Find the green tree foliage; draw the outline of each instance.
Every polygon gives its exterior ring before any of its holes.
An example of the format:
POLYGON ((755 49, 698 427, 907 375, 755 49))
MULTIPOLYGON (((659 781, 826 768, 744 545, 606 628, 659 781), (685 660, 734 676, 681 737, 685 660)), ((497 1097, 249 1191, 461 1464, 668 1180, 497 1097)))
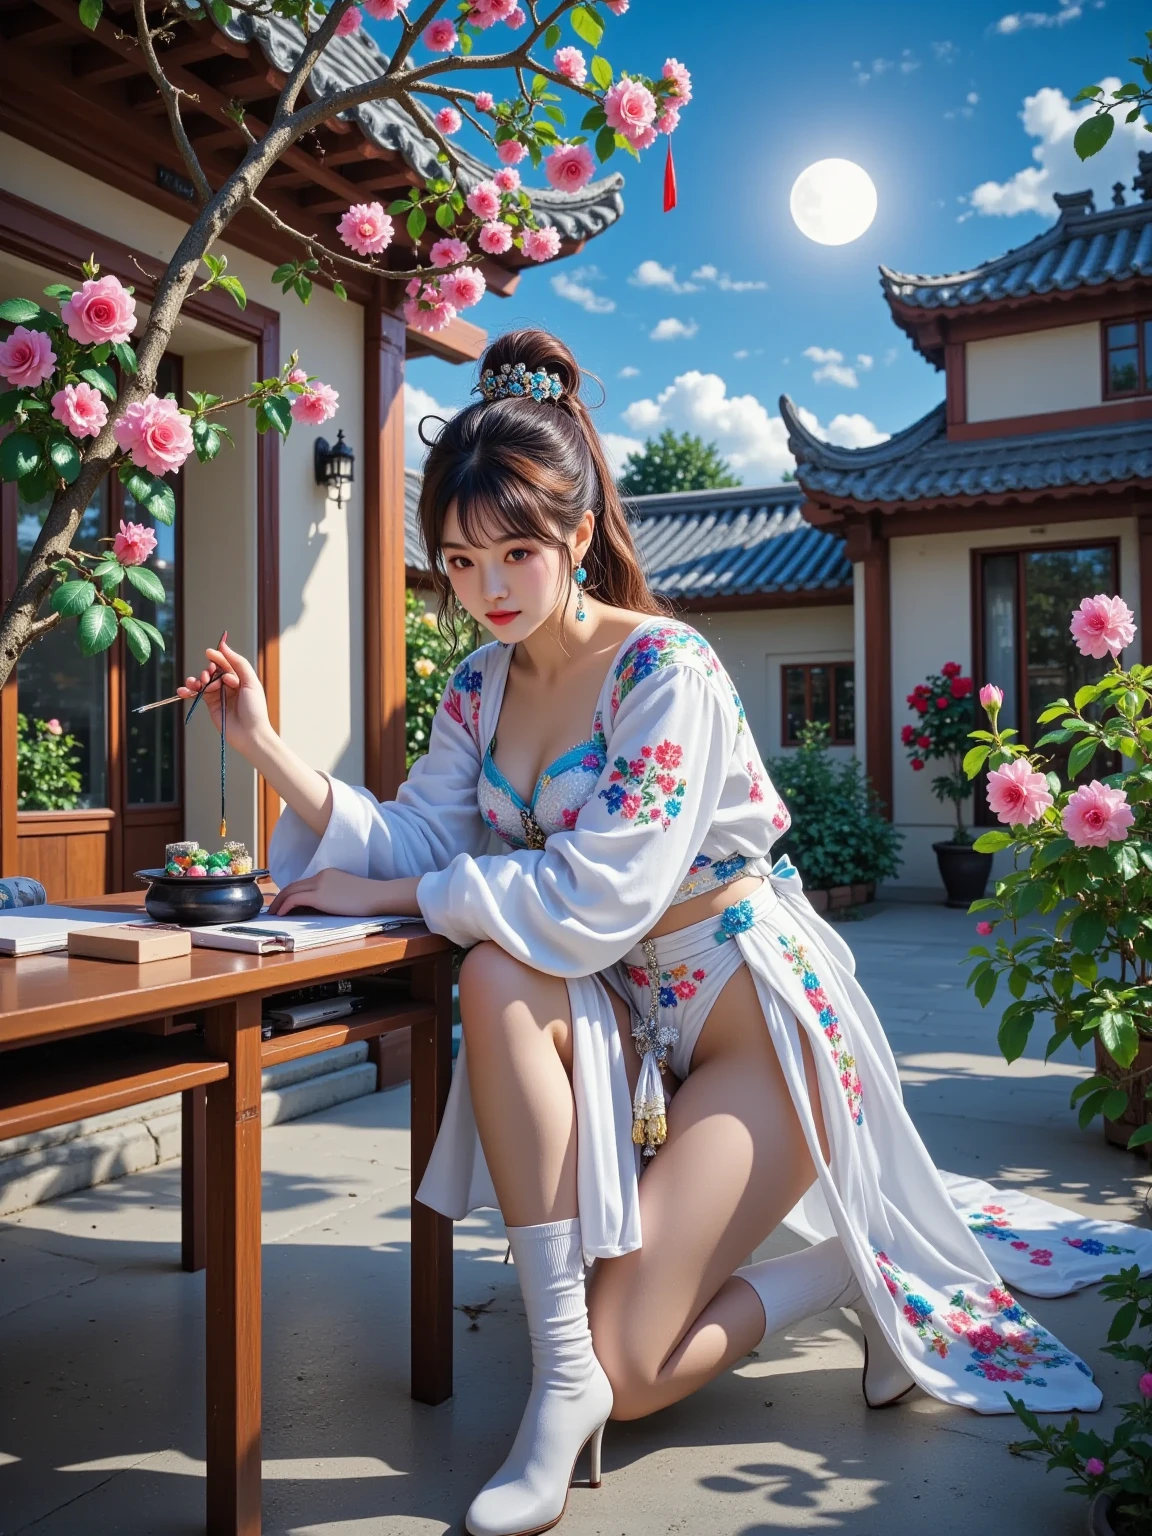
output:
POLYGON ((72 735, 62 732, 57 721, 30 720, 22 713, 17 715, 17 805, 20 810, 65 811, 74 809, 78 803, 82 787, 78 764, 78 743, 72 735))
POLYGON ((475 626, 466 616, 447 636, 440 629, 434 612, 426 612, 423 601, 411 590, 406 595, 406 767, 410 770, 416 759, 428 751, 433 718, 453 669, 481 641, 475 626))
MULTIPOLYGON (((1139 67, 1143 79, 1125 82, 1109 96, 1099 84, 1084 86, 1073 101, 1093 101, 1097 110, 1079 125, 1074 137, 1074 147, 1080 159, 1085 160, 1098 153, 1109 142, 1116 124, 1113 114, 1122 115, 1125 123, 1134 123, 1145 108, 1152 104, 1152 53, 1130 57, 1129 62, 1139 67)), ((1152 31, 1145 33, 1148 43, 1152 46, 1152 31)), ((1144 128, 1152 133, 1152 124, 1145 122, 1144 128)))
POLYGON ((628 496, 737 487, 741 482, 733 474, 714 443, 707 443, 700 437, 686 432, 679 435, 667 428, 657 439, 647 438, 643 449, 627 457, 618 483, 620 490, 628 496))

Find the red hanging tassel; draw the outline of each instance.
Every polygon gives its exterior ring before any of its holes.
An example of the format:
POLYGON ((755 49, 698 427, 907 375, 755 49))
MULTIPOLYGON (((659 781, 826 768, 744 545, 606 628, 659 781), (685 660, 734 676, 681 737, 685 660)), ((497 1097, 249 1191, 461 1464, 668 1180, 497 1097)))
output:
POLYGON ((669 212, 677 206, 677 189, 676 176, 672 153, 671 136, 669 137, 664 176, 663 205, 663 212, 669 212))

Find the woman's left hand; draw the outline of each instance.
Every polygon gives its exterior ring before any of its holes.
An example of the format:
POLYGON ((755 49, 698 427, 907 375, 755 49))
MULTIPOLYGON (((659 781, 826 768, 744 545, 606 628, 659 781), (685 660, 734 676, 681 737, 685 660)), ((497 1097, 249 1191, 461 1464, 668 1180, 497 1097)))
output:
POLYGON ((267 908, 270 916, 285 916, 294 911, 308 909, 329 914, 365 917, 381 915, 416 915, 420 911, 415 899, 416 880, 379 881, 328 868, 312 876, 290 883, 280 890, 267 908))

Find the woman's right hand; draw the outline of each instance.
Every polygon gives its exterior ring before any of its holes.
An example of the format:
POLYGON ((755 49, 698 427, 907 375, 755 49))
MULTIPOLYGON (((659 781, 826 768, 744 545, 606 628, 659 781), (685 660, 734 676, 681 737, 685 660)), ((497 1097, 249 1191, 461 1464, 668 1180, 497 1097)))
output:
POLYGON ((226 735, 228 743, 247 756, 272 734, 265 693, 255 670, 247 659, 222 641, 219 648, 207 648, 205 655, 215 670, 204 669, 199 677, 189 676, 177 692, 183 698, 192 699, 202 690, 205 694, 205 704, 218 732, 221 720, 221 688, 227 689, 226 735))

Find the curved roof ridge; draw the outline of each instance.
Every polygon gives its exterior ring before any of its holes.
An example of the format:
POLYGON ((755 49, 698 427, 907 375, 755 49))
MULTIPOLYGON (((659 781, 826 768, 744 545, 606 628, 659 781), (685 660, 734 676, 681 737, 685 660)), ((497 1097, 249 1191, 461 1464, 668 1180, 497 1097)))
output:
POLYGON ((942 401, 916 422, 878 444, 854 448, 834 445, 816 436, 802 421, 798 408, 787 394, 781 394, 779 404, 780 411, 788 432, 788 446, 799 464, 810 464, 829 469, 859 469, 877 467, 899 459, 912 450, 919 449, 946 430, 946 403, 942 401))

